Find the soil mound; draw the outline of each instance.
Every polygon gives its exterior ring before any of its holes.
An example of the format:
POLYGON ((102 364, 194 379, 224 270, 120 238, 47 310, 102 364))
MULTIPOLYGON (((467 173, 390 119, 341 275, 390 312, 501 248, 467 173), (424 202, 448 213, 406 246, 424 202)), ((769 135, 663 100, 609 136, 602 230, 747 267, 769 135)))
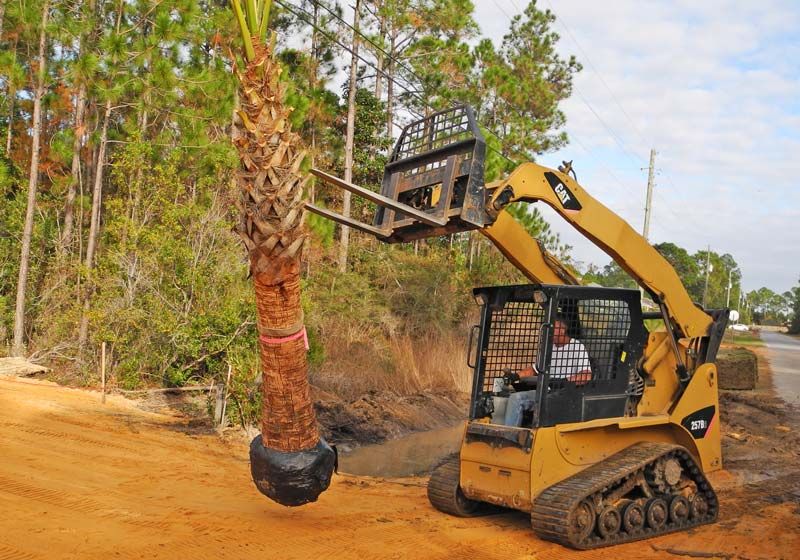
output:
POLYGON ((438 394, 424 393, 402 396, 383 391, 371 391, 350 402, 312 386, 312 396, 315 402, 315 409, 322 433, 327 440, 338 444, 353 445, 377 443, 409 433, 451 426, 456 422, 466 417, 469 396, 456 392, 438 394))
POLYGON ((733 348, 724 348, 719 351, 717 358, 717 364, 719 379, 719 388, 726 390, 751 390, 755 388, 758 380, 758 363, 756 354, 747 348, 737 347, 733 348))

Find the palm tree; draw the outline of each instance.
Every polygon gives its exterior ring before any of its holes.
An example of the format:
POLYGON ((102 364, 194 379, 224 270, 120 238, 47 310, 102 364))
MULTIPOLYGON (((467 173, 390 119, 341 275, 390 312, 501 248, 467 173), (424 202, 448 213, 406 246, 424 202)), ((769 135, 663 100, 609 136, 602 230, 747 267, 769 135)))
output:
POLYGON ((310 396, 307 372, 307 343, 300 300, 300 262, 306 237, 303 227, 303 191, 309 175, 300 169, 306 152, 299 136, 291 130, 290 115, 292 108, 284 104, 285 87, 280 81, 281 69, 273 53, 274 41, 267 41, 267 29, 271 0, 242 0, 230 0, 240 28, 244 49, 244 68, 233 68, 238 81, 240 105, 234 124, 233 141, 240 155, 241 165, 238 174, 240 220, 236 228, 248 249, 257 307, 262 378, 262 433, 253 440, 250 448, 251 470, 255 484, 262 493, 283 505, 300 505, 314 500, 328 487, 335 462, 335 453, 320 436, 310 396))

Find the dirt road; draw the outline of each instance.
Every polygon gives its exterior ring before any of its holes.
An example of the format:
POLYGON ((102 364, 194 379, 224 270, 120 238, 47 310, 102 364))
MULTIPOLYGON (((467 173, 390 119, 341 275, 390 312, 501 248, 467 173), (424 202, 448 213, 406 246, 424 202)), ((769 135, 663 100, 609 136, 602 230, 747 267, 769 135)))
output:
POLYGON ((722 498, 722 515, 718 524, 641 543, 586 553, 573 552, 533 537, 526 515, 514 512, 467 520, 449 517, 432 510, 426 499, 423 479, 380 480, 339 476, 319 503, 292 510, 272 504, 256 492, 249 479, 246 449, 242 441, 226 442, 212 434, 192 433, 178 417, 144 412, 118 396, 101 406, 98 394, 25 379, 0 378, 0 559, 141 558, 347 559, 422 558, 516 559, 579 558, 676 558, 680 555, 726 558, 793 558, 800 549, 798 499, 789 486, 796 470, 780 471, 790 456, 769 452, 753 431, 752 440, 731 451, 733 469, 746 468, 753 452, 759 454, 760 467, 774 469, 769 476, 750 477, 744 486, 742 473, 722 472, 712 478, 722 498))

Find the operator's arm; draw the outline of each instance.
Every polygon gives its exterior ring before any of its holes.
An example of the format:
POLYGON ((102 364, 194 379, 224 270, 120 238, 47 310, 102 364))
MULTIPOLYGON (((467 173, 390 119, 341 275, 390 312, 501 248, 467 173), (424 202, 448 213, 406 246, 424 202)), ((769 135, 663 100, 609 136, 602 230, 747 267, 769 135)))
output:
POLYGON ((579 386, 583 385, 587 383, 591 380, 592 374, 591 369, 585 369, 573 374, 567 376, 568 380, 573 382, 579 386))
MULTIPOLYGON (((591 369, 584 369, 573 374, 567 376, 567 380, 574 382, 577 386, 583 385, 591 380, 592 374, 591 369)), ((527 380, 532 380, 536 378, 537 374, 536 370, 532 366, 519 371, 520 381, 524 383, 527 380)))

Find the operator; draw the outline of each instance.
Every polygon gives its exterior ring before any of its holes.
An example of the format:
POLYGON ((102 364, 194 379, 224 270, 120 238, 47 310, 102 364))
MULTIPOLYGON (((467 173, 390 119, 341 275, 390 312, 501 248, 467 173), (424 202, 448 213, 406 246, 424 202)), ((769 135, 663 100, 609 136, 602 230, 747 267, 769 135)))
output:
MULTIPOLYGON (((552 338, 553 345, 550 364, 550 379, 567 379, 579 386, 591 381, 592 374, 589 356, 583 344, 578 340, 570 337, 567 333, 567 322, 561 318, 556 318, 552 338)), ((504 424, 508 426, 521 426, 524 411, 531 411, 535 405, 536 390, 515 391, 510 395, 505 413, 504 424)), ((528 367, 513 376, 519 378, 517 382, 534 379, 538 372, 532 367, 528 367)))

